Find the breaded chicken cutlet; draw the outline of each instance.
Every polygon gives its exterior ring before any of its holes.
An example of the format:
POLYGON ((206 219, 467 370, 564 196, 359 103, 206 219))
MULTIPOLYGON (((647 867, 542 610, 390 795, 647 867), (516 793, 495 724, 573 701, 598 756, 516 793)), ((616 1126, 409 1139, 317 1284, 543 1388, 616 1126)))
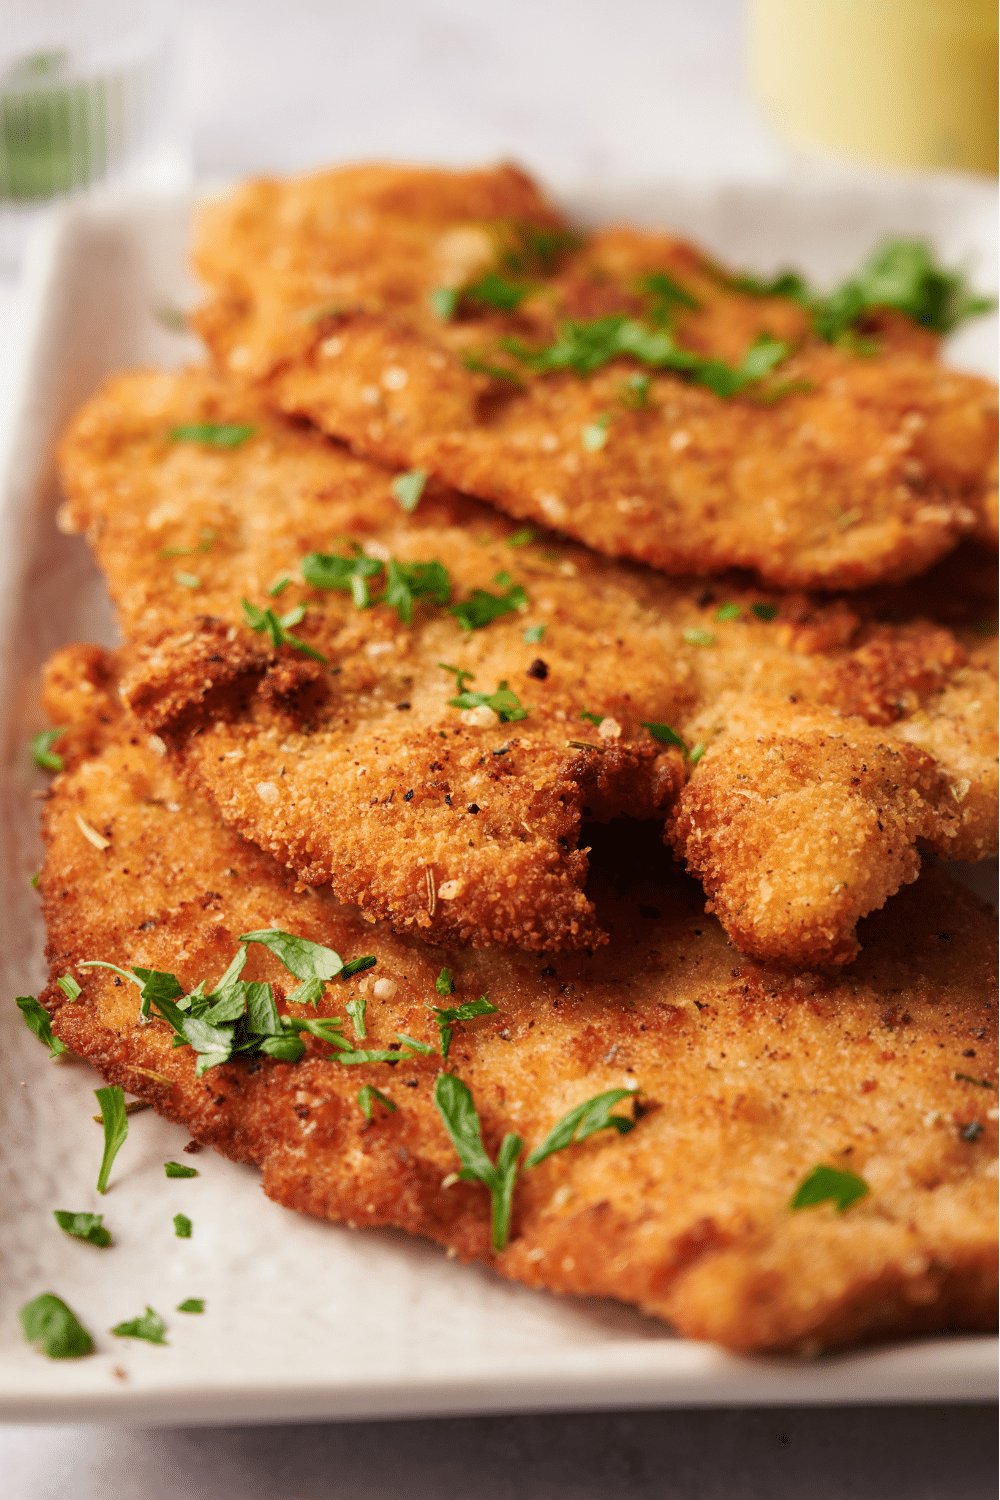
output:
POLYGON ((523 519, 557 527, 606 554, 634 558, 676 575, 742 567, 783 588, 853 588, 915 575, 946 553, 962 535, 985 529, 995 483, 995 386, 937 364, 937 337, 892 308, 868 308, 833 341, 816 333, 809 311, 791 296, 767 295, 721 270, 691 245, 666 235, 611 228, 582 241, 510 167, 465 174, 373 166, 325 172, 287 182, 253 181, 202 212, 195 248, 196 269, 212 295, 193 319, 218 365, 367 455, 395 466, 420 468, 523 519))
POLYGON ((829 1348, 900 1335, 992 1326, 996 1293, 994 924, 980 903, 933 868, 866 928, 864 957, 835 979, 807 971, 794 978, 740 957, 702 908, 701 892, 671 867, 654 830, 618 823, 597 838, 609 841, 594 890, 601 923, 614 933, 606 948, 546 960, 494 950, 440 950, 367 924, 325 890, 304 890, 274 860, 221 824, 208 803, 184 788, 138 727, 110 701, 81 689, 71 656, 50 671, 50 703, 68 725, 65 771, 54 780, 45 809, 46 863, 40 879, 52 980, 44 996, 56 1035, 103 1073, 225 1156, 261 1167, 265 1192, 279 1203, 353 1228, 392 1224, 540 1289, 620 1298, 670 1322, 680 1333, 742 1351, 829 1348), (347 1002, 366 1001, 364 1047, 387 1059, 340 1064, 331 1046, 310 1035, 300 1062, 248 1055, 195 1073, 195 1058, 162 1021, 140 1024, 138 989, 84 959, 175 973, 185 992, 227 970, 240 934, 276 928, 334 949, 345 958, 375 957, 370 972, 327 985, 317 1010, 288 1002, 289 974, 267 949, 253 944, 243 979, 270 981, 284 1016, 340 1016, 350 1037, 347 1002), (458 1160, 435 1102, 443 1069, 469 1088, 491 1161, 507 1132, 524 1140, 506 1246, 491 1249, 490 1196, 479 1182, 457 1180, 458 1160), (614 1088, 627 1134, 606 1128, 528 1168, 525 1160, 566 1112, 614 1088), (789 1201, 819 1163, 861 1181, 862 1195, 841 1213, 828 1201, 793 1213, 789 1201), (495 1010, 455 1024, 447 1060, 429 1005, 468 1003, 486 994, 495 1010), (443 1003, 435 983, 444 960, 453 969, 454 999, 443 1003), (83 990, 71 1004, 54 980, 69 973, 83 990))
POLYGON ((580 820, 617 814, 667 819, 674 848, 705 881, 719 916, 743 951, 784 963, 840 963, 855 954, 854 924, 918 872, 917 844, 951 858, 976 859, 995 849, 996 759, 992 644, 969 627, 953 632, 926 620, 881 624, 894 599, 765 598, 744 580, 676 581, 523 531, 482 507, 431 484, 409 518, 400 511, 389 474, 267 411, 253 397, 205 372, 121 376, 82 409, 62 444, 65 529, 86 530, 133 648, 123 664, 126 700, 232 825, 314 884, 331 883, 339 898, 436 941, 551 949, 592 946, 602 936, 583 891, 587 856, 578 847, 580 820), (443 568, 443 596, 417 595, 406 608, 352 602, 347 572, 360 565, 372 599, 379 599, 394 557, 405 568, 443 568), (314 657, 247 629, 241 599, 260 612, 273 603, 314 657), (234 447, 214 448, 205 433, 243 433, 234 447), (467 623, 477 598, 489 622, 464 630, 467 623), (339 588, 320 587, 338 567, 339 588))

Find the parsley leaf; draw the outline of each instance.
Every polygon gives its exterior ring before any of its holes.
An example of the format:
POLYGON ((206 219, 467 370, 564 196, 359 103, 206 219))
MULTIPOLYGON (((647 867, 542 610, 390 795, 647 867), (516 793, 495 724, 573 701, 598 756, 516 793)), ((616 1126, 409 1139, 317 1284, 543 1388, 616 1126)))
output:
POLYGON ((396 1104, 378 1089, 371 1085, 364 1085, 357 1095, 357 1101, 366 1119, 373 1119, 373 1101, 377 1100, 391 1112, 396 1112, 397 1108, 396 1104))
POLYGON ((614 412, 605 412, 597 415, 591 423, 584 426, 581 430, 581 439, 584 449, 589 452, 601 451, 607 443, 609 427, 614 419, 614 412))
POLYGON ((526 643, 535 644, 542 640, 546 627, 543 623, 526 628, 523 634, 523 638, 526 643))
POLYGON ((172 1161, 165 1162, 165 1174, 167 1178, 188 1178, 199 1176, 197 1169, 189 1166, 172 1161))
POLYGON ((507 539, 507 546, 511 548, 517 549, 530 544, 535 538, 536 533, 532 528, 527 527, 518 530, 507 539))
POLYGON ((604 716, 600 714, 593 713, 586 710, 581 710, 580 716, 582 720, 587 721, 596 726, 598 726, 603 722, 604 716))
POLYGON ((459 1176, 464 1180, 479 1180, 488 1188, 492 1201, 492 1245, 497 1252, 502 1251, 508 1240, 512 1196, 523 1142, 516 1134, 505 1134, 495 1164, 488 1157, 483 1146, 480 1120, 468 1087, 453 1074, 443 1073, 437 1079, 434 1096, 435 1103, 462 1164, 459 1176))
POLYGON ((527 1158, 527 1167, 534 1167, 556 1151, 566 1148, 572 1143, 582 1141, 599 1130, 610 1128, 623 1135, 634 1128, 635 1120, 609 1113, 612 1107, 625 1098, 634 1098, 634 1091, 619 1087, 589 1099, 566 1114, 552 1129, 542 1142, 527 1158))
POLYGON ((175 582, 180 586, 195 590, 201 587, 201 580, 199 576, 187 572, 177 571, 174 575, 175 582))
POLYGON ((366 955, 353 960, 344 965, 341 971, 341 979, 345 980, 369 969, 375 966, 378 961, 375 955, 366 955))
POLYGON ((66 996, 69 1002, 73 1002, 78 999, 82 992, 81 988, 71 975, 65 975, 57 978, 56 983, 66 996))
POLYGON ((739 619, 741 614, 741 610, 740 606, 734 603, 727 603, 720 606, 715 613, 715 619, 720 622, 724 622, 739 619))
MULTIPOLYGON (((389 1049, 379 1050, 363 1050, 343 1051, 336 1054, 336 1062, 347 1065, 357 1065, 382 1062, 397 1063, 409 1055, 401 1051, 389 1049)), ((429 1050, 422 1043, 418 1050, 429 1050)))
POLYGON ((428 478, 428 470, 417 469, 400 475, 392 483, 390 488, 401 509, 408 514, 412 514, 418 506, 428 478))
POLYGON ((244 597, 241 602, 247 624, 255 633, 268 632, 275 649, 286 644, 323 664, 328 664, 328 659, 315 649, 291 634, 270 608, 262 610, 244 597))
POLYGON ((716 637, 713 633, 700 629, 688 629, 683 632, 683 639, 685 643, 693 646, 710 647, 716 643, 716 637))
POLYGON ((455 986, 452 971, 444 966, 441 970, 435 982, 435 988, 438 995, 444 998, 449 996, 455 992, 455 986))
POLYGON ((446 1060, 449 1053, 454 1023, 470 1020, 485 1014, 497 1013, 497 1008, 489 1002, 485 994, 479 999, 464 1003, 456 1007, 429 1007, 436 1018, 440 1036, 440 1050, 442 1059, 446 1060))
POLYGON ((771 602, 757 602, 750 605, 750 611, 755 617, 763 622, 769 622, 773 620, 778 613, 778 604, 771 602))
POLYGON ((493 710, 497 715, 501 723, 516 722, 526 719, 528 715, 516 696, 509 688, 506 680, 501 680, 495 693, 488 694, 465 691, 448 701, 449 706, 467 709, 485 706, 493 710))
POLYGON ((367 1005, 367 1000, 365 996, 359 996, 346 1002, 345 1009, 352 1021, 356 1038, 364 1040, 367 1036, 365 1024, 365 1016, 367 1005))
POLYGON ((205 1304, 204 1299, 198 1298, 188 1298, 176 1307, 176 1311, 191 1314, 199 1314, 203 1313, 205 1304))
POLYGON ((111 1232, 102 1226, 103 1216, 84 1212, 57 1211, 52 1214, 58 1226, 68 1234, 85 1242, 104 1248, 111 1244, 111 1232))
POLYGON ((34 996, 17 997, 16 1004, 21 1011, 26 1024, 39 1040, 49 1047, 50 1057, 55 1057, 67 1051, 66 1044, 53 1034, 49 1014, 34 996))
POLYGON ((101 1088, 94 1091, 102 1116, 105 1145, 97 1183, 97 1191, 102 1194, 106 1193, 112 1165, 128 1134, 128 1120, 126 1112, 123 1089, 116 1085, 101 1088))
POLYGON ((699 742, 691 748, 688 759, 692 768, 697 765, 704 754, 707 747, 703 744, 699 742))
POLYGON ((185 1214, 178 1213, 173 1219, 175 1237, 182 1238, 192 1238, 192 1221, 185 1214))
POLYGON ((91 1354, 94 1349, 93 1341, 66 1303, 52 1293, 44 1293, 35 1298, 20 1309, 19 1317, 26 1341, 30 1343, 41 1343, 42 1350, 49 1358, 76 1358, 91 1354))
POLYGON ((481 589, 474 590, 470 599, 452 606, 449 612, 457 618, 463 629, 467 632, 482 628, 503 614, 515 611, 528 604, 528 596, 521 585, 513 585, 502 595, 496 595, 481 589))
POLYGON ((669 321, 675 307, 684 307, 695 310, 700 306, 697 300, 669 276, 661 272, 655 272, 644 277, 640 283, 640 288, 650 299, 649 316, 654 323, 659 324, 669 321))
POLYGON ((515 311, 531 290, 530 286, 517 284, 490 270, 476 282, 465 287, 461 293, 462 300, 466 300, 507 313, 515 311))
POLYGON ((828 1201, 834 1202, 838 1214, 842 1214, 853 1202, 869 1194, 871 1189, 862 1178, 850 1172, 839 1170, 823 1164, 815 1166, 800 1184, 788 1206, 794 1211, 828 1201))
POLYGON ((396 609, 400 621, 409 625, 412 621, 412 608, 414 599, 427 595, 440 605, 445 605, 450 597, 450 577, 443 565, 437 561, 403 563, 391 557, 388 566, 385 592, 380 601, 396 609))
POLYGON ((57 773, 62 771, 64 767, 63 757, 52 751, 51 746, 67 732, 65 727, 42 731, 30 740, 30 749, 34 762, 42 769, 57 773))
POLYGON ((238 446, 254 435, 256 428, 250 425, 214 424, 193 424, 173 428, 169 434, 171 442, 194 442, 221 449, 231 449, 238 446))
POLYGON ((460 294, 460 289, 448 287, 437 287, 430 293, 430 305, 436 317, 445 322, 450 321, 456 311, 460 294))
POLYGON ((333 554, 314 553, 307 554, 300 564, 300 570, 305 581, 311 586, 318 589, 335 589, 351 593, 356 607, 367 608, 371 602, 367 581, 381 573, 383 565, 379 560, 362 555, 346 558, 333 554))
POLYGON ((147 1304, 144 1314, 114 1326, 109 1331, 115 1336, 141 1339, 154 1344, 163 1345, 167 1343, 165 1338, 166 1326, 162 1318, 147 1304))
POLYGON ((653 722, 641 721, 641 727, 647 728, 653 737, 660 743, 677 746, 686 757, 688 753, 688 748, 685 741, 667 724, 653 722))
POLYGON ((438 662, 437 665, 441 669, 454 674, 456 678, 456 690, 460 695, 464 690, 464 684, 465 680, 475 680, 475 674, 443 662, 438 662))
POLYGON ((239 943, 260 943, 274 953, 291 973, 301 980, 314 978, 324 981, 331 980, 341 972, 344 966, 338 954, 330 949, 278 929, 264 929, 240 935, 239 943))

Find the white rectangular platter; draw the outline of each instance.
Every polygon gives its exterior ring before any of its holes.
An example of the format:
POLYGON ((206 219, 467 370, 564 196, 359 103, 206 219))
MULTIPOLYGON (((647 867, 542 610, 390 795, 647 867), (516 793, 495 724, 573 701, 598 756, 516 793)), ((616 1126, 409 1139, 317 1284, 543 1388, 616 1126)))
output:
MULTIPOLYGON (((42 984, 44 935, 29 877, 41 862, 35 799, 46 779, 30 765, 25 742, 43 723, 37 700, 39 665, 55 646, 72 639, 115 641, 104 589, 82 541, 57 532, 52 446, 70 412, 110 370, 142 364, 173 365, 200 357, 194 342, 163 327, 156 310, 190 304, 195 294, 185 274, 190 206, 185 200, 109 200, 68 209, 35 244, 30 269, 32 332, 0 518, 3 894, 0 1084, 4 1272, 0 1300, 0 1417, 20 1421, 130 1421, 140 1423, 283 1421, 565 1408, 978 1399, 995 1391, 996 1343, 987 1337, 940 1338, 805 1363, 743 1359, 672 1337, 664 1327, 610 1302, 576 1301, 532 1293, 391 1231, 360 1234, 293 1215, 264 1199, 256 1173, 203 1151, 191 1181, 166 1180, 162 1164, 182 1152, 186 1135, 149 1112, 135 1116, 105 1199, 94 1191, 103 1138, 91 1119, 98 1076, 83 1062, 48 1062, 11 1002, 42 984), (23 1343, 16 1315, 21 1304, 46 1289, 65 1298, 96 1337, 95 1357, 51 1363, 23 1343), (103 1212, 116 1242, 107 1252, 71 1240, 52 1223, 56 1208, 103 1212), (150 1304, 168 1319, 168 1347, 122 1342, 105 1331, 150 1304), (195 1222, 191 1240, 175 1239, 171 1217, 181 1211, 195 1222), (188 1296, 206 1299, 201 1318, 172 1312, 188 1296)), ((609 189, 572 195, 574 208, 589 220, 617 218, 681 228, 733 263, 764 272, 792 263, 824 283, 846 272, 886 233, 927 235, 948 261, 966 260, 979 285, 991 285, 996 194, 973 181, 840 182, 808 179, 756 186, 609 189)), ((966 367, 993 370, 995 329, 985 319, 956 338, 950 357, 966 367)))

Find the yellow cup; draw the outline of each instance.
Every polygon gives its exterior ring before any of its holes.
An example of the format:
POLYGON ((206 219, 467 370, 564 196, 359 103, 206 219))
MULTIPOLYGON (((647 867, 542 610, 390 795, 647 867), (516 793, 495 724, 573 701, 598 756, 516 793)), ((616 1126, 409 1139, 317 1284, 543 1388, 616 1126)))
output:
POLYGON ((884 165, 997 172, 997 62, 998 22, 996 0, 751 0, 751 66, 756 93, 778 127, 797 144, 884 165))

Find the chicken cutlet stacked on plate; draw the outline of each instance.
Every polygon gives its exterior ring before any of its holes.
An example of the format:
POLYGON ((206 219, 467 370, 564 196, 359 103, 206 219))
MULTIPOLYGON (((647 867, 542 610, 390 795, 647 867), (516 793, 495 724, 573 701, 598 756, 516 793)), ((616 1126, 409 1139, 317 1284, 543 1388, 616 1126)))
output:
POLYGON ((741 1349, 829 1347, 897 1333, 989 1325, 997 1238, 990 1204, 996 1111, 988 912, 933 863, 996 852, 996 654, 983 630, 994 570, 972 541, 988 533, 994 389, 936 362, 937 336, 972 307, 966 291, 916 244, 887 247, 841 292, 821 299, 791 274, 766 285, 731 275, 679 240, 621 229, 581 238, 514 169, 462 174, 371 167, 247 187, 203 214, 195 260, 213 295, 196 316, 213 368, 117 376, 76 415, 61 448, 64 530, 84 532, 106 577, 126 643, 116 652, 69 647, 49 663, 45 698, 65 764, 46 805, 43 889, 54 981, 44 995, 57 1036, 208 1144, 261 1166, 270 1195, 318 1216, 420 1232, 532 1285, 630 1300, 688 1333, 741 1349), (142 992, 116 987, 90 957, 136 972, 142 992), (72 1002, 54 982, 69 971, 83 990, 72 1002))

